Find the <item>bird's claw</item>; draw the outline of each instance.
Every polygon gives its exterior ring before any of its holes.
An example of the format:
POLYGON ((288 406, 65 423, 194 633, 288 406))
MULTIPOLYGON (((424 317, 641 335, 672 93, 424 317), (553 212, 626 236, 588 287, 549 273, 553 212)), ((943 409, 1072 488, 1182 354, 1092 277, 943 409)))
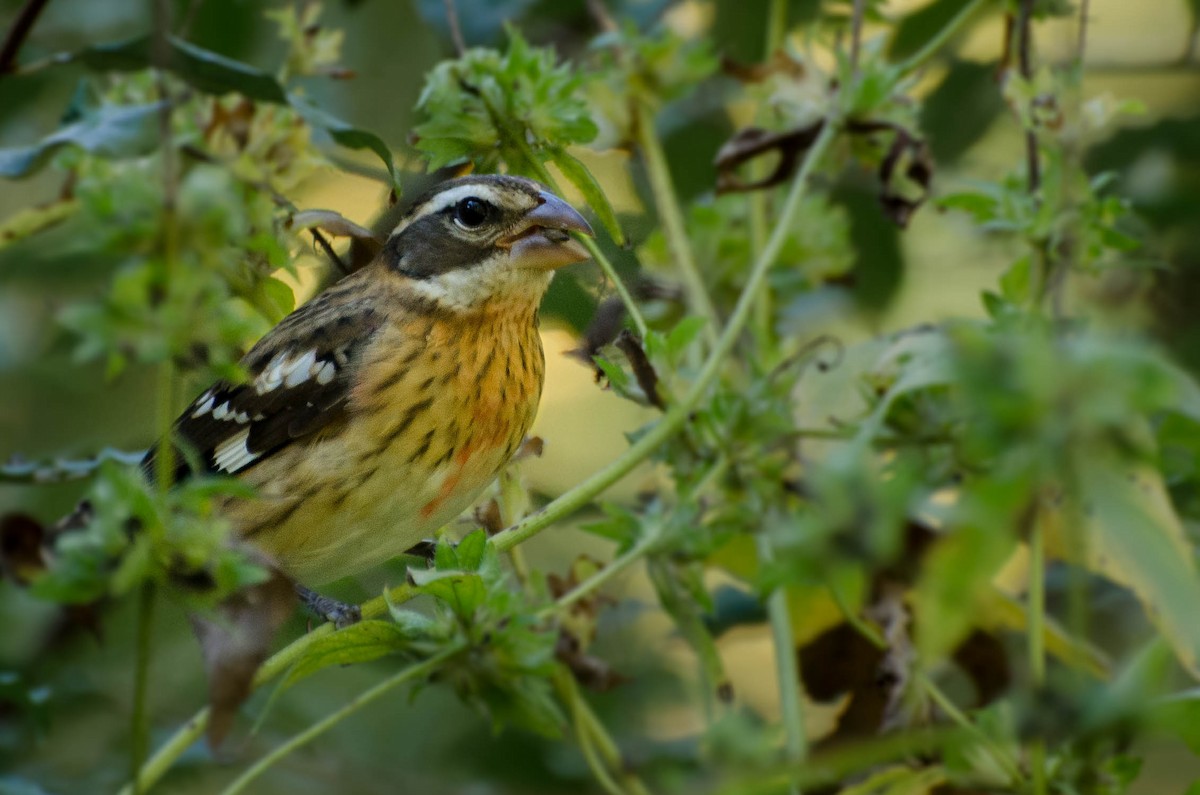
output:
POLYGON ((361 609, 356 605, 349 604, 320 594, 297 584, 296 590, 302 605, 308 610, 324 620, 333 623, 338 630, 362 621, 361 609))

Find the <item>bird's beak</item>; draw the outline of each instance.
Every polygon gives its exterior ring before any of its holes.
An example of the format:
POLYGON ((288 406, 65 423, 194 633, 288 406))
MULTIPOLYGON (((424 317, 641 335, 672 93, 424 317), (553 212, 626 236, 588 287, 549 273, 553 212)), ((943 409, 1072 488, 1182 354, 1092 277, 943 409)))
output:
POLYGON ((510 249, 512 259, 521 267, 550 270, 587 259, 590 255, 580 243, 570 236, 570 232, 577 232, 589 236, 594 234, 589 224, 571 205, 548 191, 543 191, 539 193, 540 203, 523 217, 521 226, 513 233, 498 241, 497 245, 510 249))

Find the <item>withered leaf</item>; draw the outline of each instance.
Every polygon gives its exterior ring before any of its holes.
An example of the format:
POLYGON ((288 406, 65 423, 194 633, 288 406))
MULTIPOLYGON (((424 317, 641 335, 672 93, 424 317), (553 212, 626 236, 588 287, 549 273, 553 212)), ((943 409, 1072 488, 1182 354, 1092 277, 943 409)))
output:
POLYGON ((295 608, 297 599, 293 584, 286 576, 274 569, 261 553, 249 552, 250 559, 268 571, 269 577, 265 581, 241 590, 226 599, 209 615, 193 615, 192 622, 201 645, 209 682, 209 702, 210 710, 207 735, 210 748, 218 748, 231 728, 238 709, 250 694, 254 676, 259 666, 268 655, 277 631, 295 608))
POLYGON ((816 141, 824 124, 823 120, 813 124, 777 133, 754 127, 746 128, 738 132, 720 148, 715 159, 715 165, 718 171, 716 190, 718 194, 731 192, 759 190, 775 186, 787 180, 795 171, 802 155, 816 141), (739 176, 738 170, 748 162, 758 159, 771 152, 778 152, 779 159, 773 171, 767 176, 757 180, 746 182, 739 176))
POLYGON ((631 366, 638 384, 644 393, 649 403, 660 410, 667 410, 658 388, 659 380, 658 375, 648 358, 641 341, 631 332, 627 329, 623 329, 617 337, 615 344, 625 355, 631 366))

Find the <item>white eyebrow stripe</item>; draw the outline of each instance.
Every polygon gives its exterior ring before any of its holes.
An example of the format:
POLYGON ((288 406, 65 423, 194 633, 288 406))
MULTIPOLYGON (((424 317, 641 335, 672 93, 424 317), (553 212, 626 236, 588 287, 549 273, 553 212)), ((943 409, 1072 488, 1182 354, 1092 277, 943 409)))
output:
POLYGON ((410 216, 402 220, 392 231, 392 236, 398 234, 414 222, 427 216, 439 213, 468 197, 475 197, 497 206, 503 207, 511 193, 499 190, 495 186, 484 183, 470 183, 445 190, 434 195, 425 203, 414 209, 410 216))

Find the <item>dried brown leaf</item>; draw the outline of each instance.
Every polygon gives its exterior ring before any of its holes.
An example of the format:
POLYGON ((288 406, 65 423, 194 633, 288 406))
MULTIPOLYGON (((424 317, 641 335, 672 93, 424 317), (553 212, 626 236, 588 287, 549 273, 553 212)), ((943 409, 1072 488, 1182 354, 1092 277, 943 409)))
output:
POLYGON ((278 630, 295 609, 297 598, 292 581, 272 567, 261 553, 250 553, 254 562, 268 570, 270 577, 263 582, 237 592, 221 603, 211 615, 193 615, 192 621, 201 646, 209 681, 210 712, 207 735, 210 746, 215 749, 219 747, 231 728, 238 709, 250 694, 255 673, 268 654, 278 630))

